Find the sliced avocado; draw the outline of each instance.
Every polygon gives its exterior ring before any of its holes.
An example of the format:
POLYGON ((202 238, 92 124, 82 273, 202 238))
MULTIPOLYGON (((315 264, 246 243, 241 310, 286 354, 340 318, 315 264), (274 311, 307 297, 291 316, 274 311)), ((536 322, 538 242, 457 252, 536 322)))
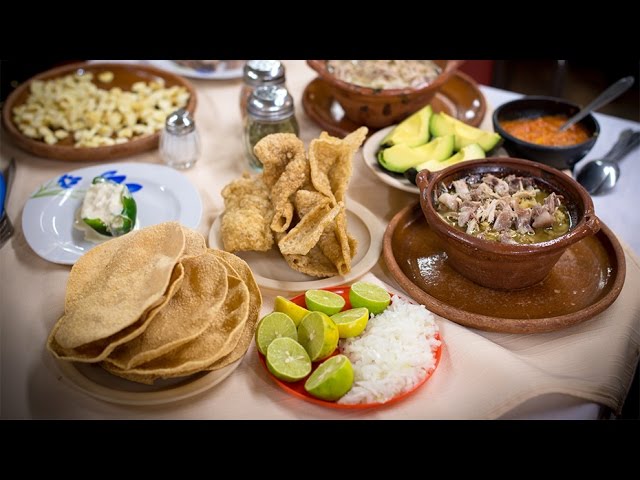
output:
POLYGON ((447 135, 455 134, 455 125, 453 122, 456 120, 444 113, 436 113, 432 115, 430 125, 430 132, 432 136, 437 137, 447 135))
POLYGON ((464 147, 459 152, 443 161, 438 162, 432 161, 425 162, 416 166, 415 168, 418 172, 424 169, 427 169, 433 172, 438 171, 455 164, 464 161, 477 159, 481 159, 486 157, 484 150, 477 144, 471 144, 464 147))
POLYGON ((467 146, 473 144, 477 144, 486 152, 488 152, 497 146, 501 139, 499 134, 475 128, 461 122, 456 125, 455 142, 455 147, 458 151, 467 146))
POLYGON ((422 163, 430 161, 440 161, 452 156, 455 140, 453 135, 446 135, 448 136, 439 137, 424 145, 412 149, 405 144, 399 144, 381 151, 378 155, 378 160, 382 167, 393 172, 402 173, 408 169, 422 163))
POLYGON ((479 144, 469 144, 461 149, 459 153, 463 153, 463 157, 462 161, 481 159, 486 158, 486 153, 483 149, 479 144))
POLYGON ((429 141, 429 136, 430 121, 432 113, 432 106, 428 105, 410 116, 397 125, 382 141, 380 145, 383 148, 401 144, 405 144, 410 147, 414 147, 425 144, 429 141))
POLYGON ((464 147, 471 144, 476 143, 486 152, 488 152, 497 146, 501 139, 497 133, 486 131, 473 127, 442 112, 432 115, 430 130, 433 136, 437 136, 455 134, 455 150, 458 151, 464 147))

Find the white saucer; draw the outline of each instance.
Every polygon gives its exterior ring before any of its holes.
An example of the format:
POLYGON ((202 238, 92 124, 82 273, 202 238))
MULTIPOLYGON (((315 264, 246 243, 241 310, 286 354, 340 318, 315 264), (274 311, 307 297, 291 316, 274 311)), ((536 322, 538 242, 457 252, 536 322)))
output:
POLYGON ((202 203, 197 190, 183 174, 166 166, 142 163, 113 163, 78 169, 52 179, 39 187, 31 196, 25 205, 22 217, 22 224, 25 237, 33 251, 46 260, 56 263, 72 265, 85 253, 96 245, 85 240, 83 233, 73 227, 75 212, 81 206, 86 190, 90 185, 94 177, 107 173, 114 179, 129 185, 133 184, 141 187, 129 187, 137 204, 137 216, 136 229, 168 221, 178 221, 186 227, 197 228, 202 214, 202 203))

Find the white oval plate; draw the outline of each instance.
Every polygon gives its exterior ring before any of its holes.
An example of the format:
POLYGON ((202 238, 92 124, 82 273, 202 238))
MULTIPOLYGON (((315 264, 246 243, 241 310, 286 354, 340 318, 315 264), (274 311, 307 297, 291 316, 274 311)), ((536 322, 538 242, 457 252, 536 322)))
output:
POLYGON ((401 174, 397 174, 384 170, 379 164, 376 157, 381 140, 397 125, 392 125, 376 132, 368 138, 363 147, 363 157, 365 164, 373 174, 377 176, 382 182, 392 187, 411 193, 419 194, 419 190, 417 186, 413 184, 401 174))
MULTIPOLYGON (((278 250, 277 246, 266 252, 235 252, 238 256, 245 260, 250 267, 259 286, 266 288, 293 292, 345 284, 359 277, 369 271, 377 262, 380 257, 385 226, 377 219, 373 213, 360 204, 349 199, 347 205, 347 223, 349 233, 355 237, 358 242, 357 252, 352 262, 352 269, 347 275, 318 279, 296 271, 290 268, 278 250)), ((223 249, 221 234, 221 214, 214 221, 209 234, 209 247, 219 249, 223 249)))
POLYGON ((76 363, 57 360, 57 365, 63 376, 63 381, 68 381, 71 386, 93 397, 113 403, 128 405, 157 405, 181 400, 198 394, 211 388, 225 379, 238 367, 243 358, 221 369, 172 379, 158 380, 152 385, 141 384, 123 379, 109 373, 98 365, 94 364, 76 363))
POLYGON ((222 68, 212 71, 204 71, 186 67, 176 63, 171 60, 149 60, 148 62, 152 65, 163 70, 186 77, 198 79, 203 79, 220 80, 241 78, 243 75, 243 65, 237 68, 231 69, 222 68))
POLYGON ((84 233, 73 227, 75 211, 82 205, 84 193, 95 177, 110 171, 114 180, 129 184, 138 185, 142 188, 130 187, 137 204, 137 214, 136 229, 168 221, 178 221, 186 227, 197 228, 202 214, 202 204, 199 194, 186 176, 171 168, 160 165, 141 163, 113 163, 78 169, 52 179, 39 187, 31 196, 25 205, 22 217, 22 224, 25 238, 35 253, 46 260, 56 263, 72 265, 85 253, 96 245, 84 239, 84 233))

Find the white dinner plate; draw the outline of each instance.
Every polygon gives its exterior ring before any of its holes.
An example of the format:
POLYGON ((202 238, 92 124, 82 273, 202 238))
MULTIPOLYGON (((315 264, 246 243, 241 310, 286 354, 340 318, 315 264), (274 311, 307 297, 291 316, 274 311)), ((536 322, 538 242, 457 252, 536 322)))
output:
POLYGON ((128 405, 155 405, 178 401, 198 394, 211 388, 225 379, 242 363, 242 358, 219 370, 199 373, 185 377, 179 377, 172 379, 158 380, 152 385, 141 384, 123 379, 107 372, 99 365, 56 360, 57 365, 63 376, 63 381, 67 381, 73 387, 91 396, 109 402, 128 405))
MULTIPOLYGON (((347 205, 347 224, 348 232, 355 237, 358 242, 357 251, 352 263, 351 270, 347 275, 320 279, 298 272, 290 268, 275 245, 269 252, 235 252, 238 256, 245 260, 250 267, 259 286, 272 289, 292 292, 320 288, 345 284, 361 276, 371 269, 377 262, 381 253, 385 225, 371 212, 360 204, 348 198, 347 205)), ((221 234, 221 214, 214 221, 209 234, 209 244, 211 248, 223 249, 221 234)))
POLYGON ((203 70, 199 70, 183 66, 171 60, 149 60, 148 62, 152 65, 163 70, 186 77, 200 79, 220 80, 241 78, 243 75, 243 64, 236 68, 227 69, 223 63, 215 71, 203 70))
POLYGON ((114 163, 95 166, 75 170, 51 179, 36 190, 25 204, 22 217, 22 224, 25 237, 33 251, 46 260, 56 263, 72 265, 85 253, 96 245, 84 239, 84 233, 73 227, 75 213, 82 203, 86 190, 90 185, 94 177, 106 174, 115 181, 127 184, 137 204, 137 214, 136 229, 168 221, 178 221, 186 227, 197 228, 202 214, 202 204, 199 194, 186 176, 171 168, 160 165, 140 163, 114 163))
POLYGON ((373 174, 377 176, 381 181, 392 187, 411 193, 419 194, 419 190, 417 186, 413 184, 401 174, 389 172, 382 168, 378 162, 376 157, 381 140, 397 125, 392 125, 376 132, 368 138, 363 147, 363 157, 365 164, 373 174))

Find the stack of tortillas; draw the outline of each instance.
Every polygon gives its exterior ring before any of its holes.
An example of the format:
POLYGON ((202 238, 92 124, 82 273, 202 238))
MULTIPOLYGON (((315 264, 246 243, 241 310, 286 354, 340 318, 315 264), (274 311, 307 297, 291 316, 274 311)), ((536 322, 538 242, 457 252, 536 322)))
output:
POLYGON ((242 358, 251 343, 263 300, 250 268, 239 257, 223 251, 208 249, 202 235, 175 222, 167 222, 135 231, 97 246, 81 257, 71 270, 66 291, 64 315, 57 321, 48 339, 47 347, 58 359, 89 363, 99 363, 109 372, 133 381, 150 384, 157 379, 189 375, 205 370, 218 370, 242 358))

